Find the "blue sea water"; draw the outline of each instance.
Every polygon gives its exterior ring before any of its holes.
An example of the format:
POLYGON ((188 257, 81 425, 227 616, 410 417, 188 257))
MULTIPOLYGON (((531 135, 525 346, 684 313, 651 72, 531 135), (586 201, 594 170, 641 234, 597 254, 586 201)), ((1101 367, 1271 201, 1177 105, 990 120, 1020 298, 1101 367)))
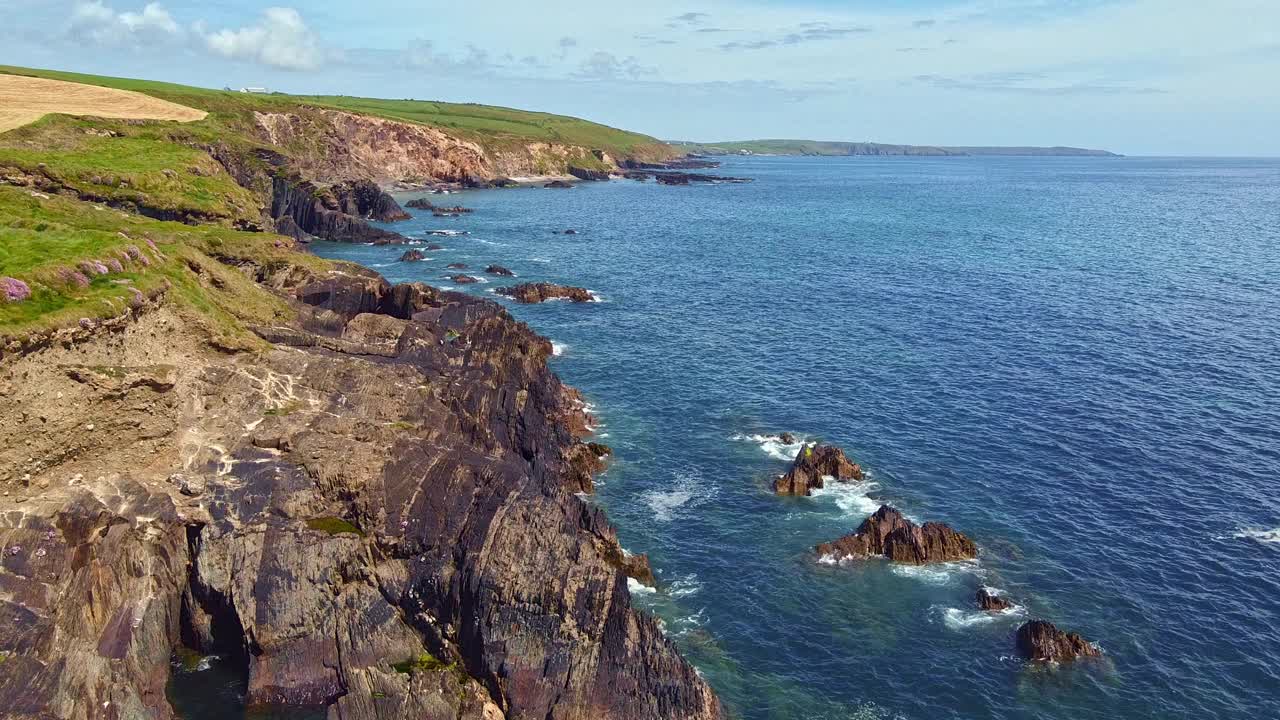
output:
MULTIPOLYGON (((753 184, 677 187, 619 181, 561 189, 470 191, 451 198, 477 210, 461 218, 419 217, 392 227, 414 237, 432 229, 469 230, 470 236, 425 238, 447 246, 422 263, 395 263, 403 248, 316 244, 317 253, 373 266, 392 280, 448 285, 446 263, 503 264, 526 280, 551 280, 591 288, 603 302, 508 307, 558 345, 554 368, 596 406, 602 439, 617 452, 596 493, 630 551, 649 553, 663 587, 636 593, 740 718, 1280 718, 1280 160, 995 158, 734 158, 716 173, 754 177, 753 184), (918 520, 944 520, 979 542, 979 562, 919 570, 871 562, 834 566, 815 562, 811 546, 851 531, 882 501, 918 520), (805 498, 775 498, 768 485, 794 450, 767 438, 782 430, 839 444, 870 472, 871 481, 805 498), (1098 642, 1106 660, 1050 670, 1027 667, 1015 657, 1013 632, 1028 617, 1043 617, 1098 642), (980 584, 1000 588, 1020 609, 995 618, 975 612, 973 596, 980 584)), ((484 295, 507 280, 458 289, 484 295)))

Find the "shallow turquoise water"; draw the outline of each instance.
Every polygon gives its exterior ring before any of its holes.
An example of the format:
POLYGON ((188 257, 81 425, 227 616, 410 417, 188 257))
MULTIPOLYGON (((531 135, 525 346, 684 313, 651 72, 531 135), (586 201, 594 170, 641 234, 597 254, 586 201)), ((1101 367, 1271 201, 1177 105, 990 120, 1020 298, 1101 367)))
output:
MULTIPOLYGON (((430 229, 467 230, 421 264, 394 262, 404 248, 317 244, 317 253, 371 265, 394 281, 421 280, 444 286, 447 263, 503 264, 527 280, 562 281, 596 290, 604 302, 509 307, 563 349, 555 369, 594 403, 617 458, 597 492, 629 550, 650 553, 664 589, 636 597, 655 612, 735 713, 745 718, 1083 718, 1280 717, 1280 434, 1280 160, 957 158, 733 159, 719 172, 755 177, 754 184, 676 188, 628 182, 590 184, 566 191, 534 189, 467 192, 453 198, 477 211, 459 219, 419 218, 392 227, 414 237, 430 229), (882 500, 919 520, 942 519, 975 538, 983 550, 977 564, 909 573, 877 563, 836 567, 816 564, 808 549, 853 529, 882 500), (767 482, 785 468, 785 449, 751 439, 785 430, 839 443, 871 472, 873 484, 807 499, 775 498, 767 482), (1026 616, 1042 616, 1099 642, 1107 661, 1044 673, 1013 658, 1013 631, 1026 616), (983 583, 1003 589, 1024 611, 994 621, 972 612, 972 594, 983 583)), ((485 295, 505 279, 461 289, 485 295)))

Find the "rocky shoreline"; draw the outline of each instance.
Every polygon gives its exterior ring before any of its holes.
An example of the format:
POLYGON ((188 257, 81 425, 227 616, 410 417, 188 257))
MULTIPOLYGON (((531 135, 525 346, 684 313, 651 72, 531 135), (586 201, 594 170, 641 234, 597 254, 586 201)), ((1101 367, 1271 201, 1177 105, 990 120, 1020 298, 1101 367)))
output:
MULTIPOLYGON (((313 260, 304 249, 312 239, 398 245, 407 239, 371 224, 409 217, 383 187, 368 179, 314 182, 291 157, 260 147, 249 157, 216 147, 209 151, 238 184, 263 198, 261 226, 281 233, 268 258, 214 243, 205 255, 183 248, 193 284, 218 291, 230 282, 276 309, 271 321, 234 327, 253 339, 229 342, 223 329, 196 322, 172 300, 191 289, 167 283, 108 322, 90 322, 8 342, 0 359, 0 671, 0 715, 17 718, 173 718, 166 691, 174 654, 220 655, 244 673, 246 704, 321 708, 332 718, 586 718, 711 720, 723 716, 718 698, 649 615, 633 608, 627 581, 656 582, 646 556, 625 553, 603 512, 585 499, 611 451, 587 438, 592 423, 579 396, 547 367, 552 345, 495 302, 418 283, 394 285, 364 267, 313 260)), ((535 292, 578 299, 580 288, 535 292)), ((510 277, 508 269, 491 264, 488 274, 510 277)), ((72 196, 73 187, 39 187, 72 196)))

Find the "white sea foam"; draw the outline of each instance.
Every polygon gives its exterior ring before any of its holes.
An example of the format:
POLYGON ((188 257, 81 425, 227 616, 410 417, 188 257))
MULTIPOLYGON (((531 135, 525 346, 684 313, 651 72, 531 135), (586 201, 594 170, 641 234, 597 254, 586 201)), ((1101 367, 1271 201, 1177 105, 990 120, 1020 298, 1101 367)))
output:
POLYGON ((431 230, 427 231, 427 234, 433 236, 440 236, 451 237, 469 235, 470 231, 463 231, 443 229, 439 229, 437 230, 431 230))
POLYGON ((506 243, 501 243, 499 242, 480 239, 477 239, 477 242, 488 245, 493 246, 506 246, 506 243))
POLYGON ((551 259, 540 257, 533 257, 529 259, 534 262, 542 263, 547 264, 551 263, 551 259))
POLYGON ((646 595, 655 593, 656 589, 643 584, 633 578, 627 578, 627 585, 628 589, 632 595, 646 595))
POLYGON ((976 560, 958 561, 918 566, 895 563, 890 564, 891 572, 899 576, 912 578, 933 585, 945 585, 950 583, 959 576, 963 574, 981 574, 982 570, 976 560))
POLYGON ((785 443, 780 436, 753 434, 736 434, 731 439, 738 441, 745 441, 757 443, 765 453, 776 459, 788 462, 793 461, 805 443, 806 439, 798 436, 795 443, 785 443))
MULTIPOLYGON (((989 625, 995 622, 1019 618, 1025 616, 1025 608, 1018 605, 1012 605, 1008 608, 998 611, 987 611, 979 609, 967 609, 937 606, 930 608, 940 616, 945 626, 949 629, 955 631, 961 631, 976 627, 989 625)), ((999 595, 998 591, 991 594, 999 595)), ((989 592, 995 589, 988 588, 989 592)))
POLYGON ((552 357, 559 357, 563 355, 568 348, 568 345, 554 341, 552 341, 552 357))
POLYGON ((1272 529, 1259 529, 1243 528, 1229 536, 1234 539, 1249 539, 1265 543, 1280 543, 1280 528, 1272 529))
POLYGON ((695 470, 677 471, 671 487, 665 491, 650 490, 641 496, 653 512, 654 519, 660 522, 670 522, 682 509, 697 507, 715 495, 716 486, 707 484, 695 470))
POLYGON ((847 515, 853 517, 866 517, 876 512, 883 503, 870 497, 870 493, 879 490, 879 484, 869 479, 858 482, 842 482, 832 477, 824 476, 824 487, 813 489, 811 495, 818 498, 830 498, 847 515))
POLYGON ((696 575, 692 574, 673 580, 668 587, 667 592, 672 598, 681 598, 691 596, 696 594, 701 590, 702 585, 697 579, 696 575))

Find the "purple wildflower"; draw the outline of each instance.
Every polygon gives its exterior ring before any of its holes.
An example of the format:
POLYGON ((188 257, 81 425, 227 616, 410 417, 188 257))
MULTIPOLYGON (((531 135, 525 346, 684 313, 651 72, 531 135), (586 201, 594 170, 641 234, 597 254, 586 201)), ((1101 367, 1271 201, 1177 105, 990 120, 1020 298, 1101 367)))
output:
POLYGON ((129 306, 136 308, 142 306, 145 302, 146 299, 142 292, 136 288, 130 288, 132 295, 132 299, 129 306))
POLYGON ((114 258, 111 258, 106 261, 106 265, 109 267, 112 272, 118 273, 123 272, 124 269, 122 264, 119 260, 114 258))
POLYGON ((108 274, 109 270, 104 264, 95 260, 90 260, 79 263, 80 270, 87 275, 103 275, 108 274))
POLYGON ((57 270, 57 274, 58 278, 68 289, 75 288, 83 289, 89 287, 90 281, 88 277, 81 272, 64 267, 57 270))
POLYGON ((84 329, 92 329, 92 321, 88 318, 79 318, 79 326, 84 329))
POLYGON ((151 249, 157 253, 160 252, 158 248, 154 242, 151 238, 145 238, 145 241, 151 249))
POLYGON ((7 277, 0 277, 0 301, 7 302, 19 302, 29 298, 31 294, 29 286, 24 282, 15 278, 7 277))
POLYGON ((130 259, 137 260, 143 257, 143 256, 139 248, 135 245, 131 245, 126 248, 126 252, 130 259))

